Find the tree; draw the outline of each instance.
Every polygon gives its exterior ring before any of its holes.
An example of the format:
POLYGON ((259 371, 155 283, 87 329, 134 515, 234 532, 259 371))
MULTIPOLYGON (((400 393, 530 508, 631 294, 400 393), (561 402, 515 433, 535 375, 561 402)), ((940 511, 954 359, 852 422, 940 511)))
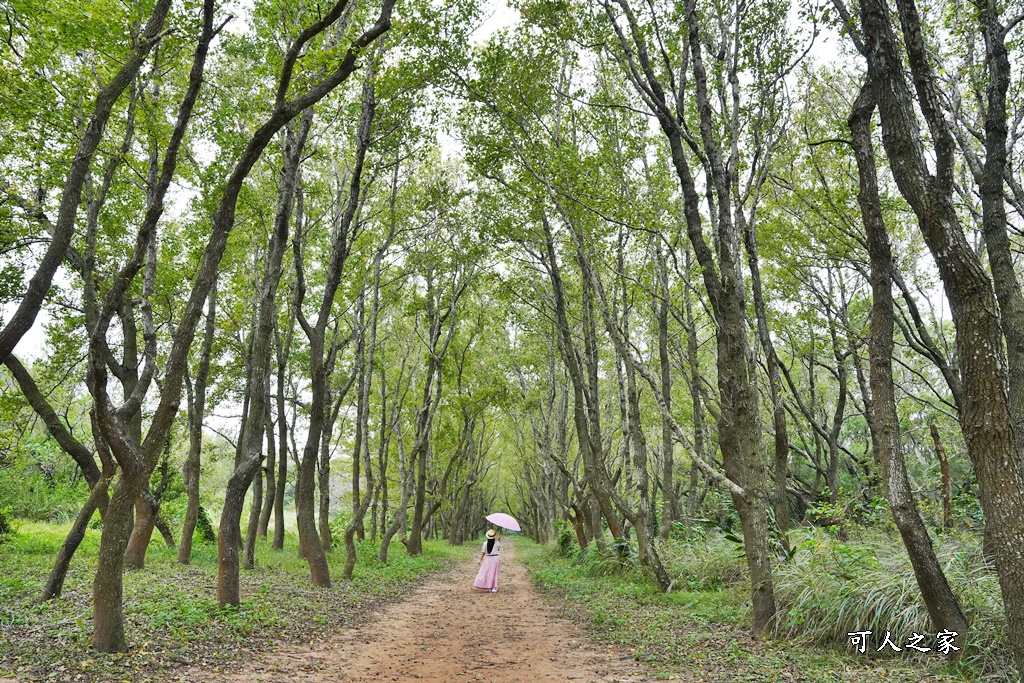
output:
POLYGON ((686 47, 674 64, 664 36, 668 25, 656 4, 645 17, 654 33, 642 29, 638 16, 626 0, 601 3, 614 32, 617 56, 635 90, 656 118, 668 141, 683 196, 687 233, 703 273, 705 288, 713 310, 716 329, 718 382, 721 399, 719 438, 727 475, 737 485, 730 489, 741 520, 745 549, 752 582, 755 634, 766 630, 776 615, 768 540, 767 493, 767 470, 762 451, 756 370, 746 324, 745 289, 739 250, 745 222, 752 222, 768 159, 778 138, 784 74, 791 68, 792 50, 789 37, 780 29, 783 7, 768 2, 749 12, 746 3, 733 4, 714 30, 705 27, 694 0, 684 3, 685 30, 675 37, 686 47), (753 147, 743 150, 752 155, 745 183, 739 176, 741 127, 741 68, 748 69, 754 85, 748 95, 756 103, 754 122, 750 126, 753 147), (714 252, 705 241, 697 184, 688 158, 688 151, 699 159, 709 187, 709 208, 714 238, 714 252), (743 45, 750 39, 772 46, 772 58, 762 65, 744 60, 743 45), (717 30, 716 42, 722 46, 710 75, 705 63, 702 32, 717 30), (685 103, 691 95, 696 101, 698 134, 690 131, 685 103), (712 95, 724 105, 717 115, 712 106, 712 95), (728 151, 715 131, 725 129, 728 151))
MULTIPOLYGON (((51 241, 29 284, 16 312, 0 331, 0 359, 6 360, 25 333, 31 328, 49 290, 55 273, 64 259, 73 235, 75 220, 94 154, 102 139, 105 128, 116 103, 139 71, 150 52, 163 36, 163 27, 171 6, 170 0, 160 0, 155 3, 141 31, 131 37, 131 48, 123 64, 110 80, 96 95, 92 112, 67 173, 62 189, 59 210, 50 230, 51 241)), ((10 191, 9 183, 0 181, 0 186, 10 191)))
MULTIPOLYGON (((169 145, 158 186, 137 239, 133 253, 122 269, 116 285, 108 292, 95 329, 90 331, 89 389, 96 402, 99 427, 123 473, 114 489, 101 541, 99 566, 94 587, 94 647, 102 651, 122 650, 126 645, 123 627, 121 567, 129 529, 130 505, 154 468, 176 415, 187 357, 202 310, 216 276, 235 217, 239 192, 251 169, 278 130, 297 115, 327 95, 354 71, 359 53, 390 27, 391 1, 386 0, 375 23, 358 36, 326 75, 289 99, 295 63, 304 48, 339 19, 347 4, 342 0, 300 32, 290 45, 279 72, 273 111, 251 137, 226 180, 220 202, 212 218, 212 231, 166 361, 161 395, 141 449, 136 449, 120 428, 120 416, 143 399, 141 390, 123 407, 115 409, 107 392, 107 369, 101 358, 109 322, 117 299, 139 271, 145 253, 149 252, 156 224, 162 212, 162 198, 173 175, 177 145, 169 145)), ((192 88, 179 114, 175 137, 181 139, 201 82, 206 50, 213 36, 212 5, 208 3, 204 16, 204 27, 190 80, 192 88)), ((151 359, 147 367, 150 379, 154 371, 151 359)))
POLYGON ((892 295, 892 254, 879 199, 870 124, 875 107, 873 84, 869 80, 856 100, 849 122, 860 179, 859 202, 864 221, 866 238, 871 264, 872 300, 870 365, 871 399, 875 429, 873 445, 882 470, 894 520, 902 536, 932 622, 937 627, 966 633, 968 627, 967 619, 951 590, 932 546, 932 542, 913 500, 901 442, 892 369, 894 319, 892 295))
POLYGON ((991 529, 992 545, 1004 599, 1011 645, 1019 667, 1024 668, 1024 570, 1015 557, 1024 540, 1024 474, 1013 436, 1002 333, 997 302, 991 280, 969 244, 954 205, 955 140, 943 113, 932 67, 927 56, 920 17, 914 0, 899 0, 897 4, 914 90, 934 143, 935 171, 930 171, 920 133, 913 97, 904 72, 902 55, 887 7, 876 0, 862 1, 860 13, 864 41, 875 46, 866 53, 869 77, 874 86, 882 125, 883 142, 898 188, 913 210, 928 247, 936 261, 957 330, 957 355, 963 379, 963 402, 960 419, 968 450, 979 485, 979 496, 991 529))

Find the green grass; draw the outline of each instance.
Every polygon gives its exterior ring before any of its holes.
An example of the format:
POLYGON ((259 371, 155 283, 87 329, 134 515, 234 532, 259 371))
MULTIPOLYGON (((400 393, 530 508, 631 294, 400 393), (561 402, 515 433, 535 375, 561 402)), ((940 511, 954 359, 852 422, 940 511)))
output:
MULTIPOLYGON (((554 548, 522 544, 518 557, 527 563, 535 584, 546 592, 566 615, 587 626, 594 639, 628 648, 638 660, 650 663, 655 674, 662 679, 730 683, 734 681, 804 681, 810 683, 902 683, 932 681, 1011 680, 971 664, 951 667, 936 653, 911 657, 861 655, 849 647, 846 630, 833 641, 780 633, 766 639, 753 639, 750 628, 749 587, 734 545, 709 538, 705 549, 703 538, 694 549, 668 543, 663 555, 679 590, 664 594, 628 560, 619 574, 609 571, 609 558, 561 557, 554 548)), ((784 593, 778 601, 788 616, 792 604, 784 593)))
POLYGON ((423 555, 409 558, 400 544, 394 544, 387 566, 376 561, 376 544, 361 544, 353 581, 339 579, 344 562, 343 547, 328 556, 335 582, 331 590, 316 589, 310 584, 308 565, 297 557, 297 539, 288 535, 284 551, 273 551, 266 542, 257 543, 257 569, 241 573, 242 607, 221 610, 216 603, 217 553, 214 545, 195 545, 192 566, 177 565, 176 552, 155 539, 148 551, 145 569, 125 574, 125 619, 131 651, 107 656, 91 651, 91 593, 100 533, 91 529, 73 561, 62 598, 42 604, 37 599, 67 527, 35 522, 21 522, 17 533, 0 544, 0 675, 15 675, 24 680, 52 680, 51 674, 76 681, 105 680, 161 681, 175 678, 174 670, 187 665, 221 666, 267 649, 277 642, 309 642, 324 638, 343 625, 360 622, 377 604, 398 598, 419 580, 464 554, 464 548, 451 548, 442 542, 427 542, 423 555))
MULTIPOLYGON (((849 541, 842 542, 818 530, 801 529, 790 534, 790 541, 799 548, 792 561, 776 568, 776 596, 781 609, 778 631, 785 635, 820 644, 837 642, 852 630, 871 630, 875 633, 929 633, 933 630, 905 549, 883 532, 859 528, 849 541)), ((938 560, 971 625, 970 633, 958 637, 958 645, 967 647, 966 663, 978 678, 995 681, 1016 681, 1006 628, 997 576, 984 562, 977 538, 950 533, 937 540, 935 547, 938 560)))

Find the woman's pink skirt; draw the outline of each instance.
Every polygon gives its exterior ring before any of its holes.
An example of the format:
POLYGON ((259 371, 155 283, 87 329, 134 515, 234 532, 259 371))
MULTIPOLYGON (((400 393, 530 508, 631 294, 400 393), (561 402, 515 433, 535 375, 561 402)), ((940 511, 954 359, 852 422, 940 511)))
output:
POLYGON ((499 566, 499 557, 496 555, 485 555, 482 562, 480 569, 473 584, 474 588, 485 590, 497 589, 499 566))

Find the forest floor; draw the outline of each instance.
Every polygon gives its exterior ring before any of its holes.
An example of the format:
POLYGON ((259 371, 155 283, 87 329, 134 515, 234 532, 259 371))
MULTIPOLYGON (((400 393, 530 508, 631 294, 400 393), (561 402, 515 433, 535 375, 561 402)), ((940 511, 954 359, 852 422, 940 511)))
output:
MULTIPOLYGON (((742 586, 664 593, 641 575, 594 572, 602 566, 559 555, 554 548, 519 538, 505 542, 498 594, 472 590, 477 545, 453 547, 442 541, 426 543, 424 555, 410 557, 397 548, 387 566, 377 562, 374 544, 361 545, 356 577, 325 591, 308 586, 308 567, 296 557, 295 538, 288 537, 284 552, 257 545, 257 569, 243 573, 243 608, 220 610, 213 597, 216 584, 216 548, 199 545, 190 566, 177 565, 173 551, 156 542, 150 549, 145 570, 126 573, 126 616, 132 646, 130 652, 101 656, 90 649, 91 617, 90 591, 99 534, 92 529, 69 575, 64 597, 43 604, 35 600, 66 528, 28 522, 0 548, 0 681, 137 681, 310 682, 451 683, 607 683, 631 681, 680 680, 695 683, 791 683, 908 683, 974 681, 1007 683, 1012 675, 979 675, 970 668, 948 667, 936 656, 874 658, 858 656, 842 637, 831 647, 788 638, 752 639, 747 608, 750 591, 742 586)), ((337 551, 329 556, 336 575, 345 556, 337 551)))
POLYGON ((226 674, 193 667, 181 679, 228 682, 261 681, 271 683, 294 681, 326 682, 405 683, 432 681, 440 683, 538 683, 648 681, 649 667, 636 661, 630 650, 619 646, 600 646, 589 640, 577 624, 557 615, 531 583, 525 565, 516 560, 515 541, 504 542, 498 593, 484 593, 471 587, 478 565, 470 559, 424 582, 399 603, 384 607, 366 626, 342 629, 336 636, 311 646, 284 646, 226 674))

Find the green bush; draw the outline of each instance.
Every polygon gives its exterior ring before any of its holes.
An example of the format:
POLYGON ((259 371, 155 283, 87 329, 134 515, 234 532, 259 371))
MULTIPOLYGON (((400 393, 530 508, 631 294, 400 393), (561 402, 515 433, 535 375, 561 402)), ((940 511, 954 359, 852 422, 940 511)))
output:
MULTIPOLYGON (((331 531, 332 539, 335 546, 344 546, 344 537, 348 527, 354 517, 352 511, 349 507, 345 507, 330 516, 329 527, 331 531)), ((364 525, 368 526, 368 519, 364 518, 364 525)))
POLYGON ((0 537, 8 535, 12 530, 11 525, 7 517, 7 510, 4 508, 0 508, 0 537))
POLYGON ((560 556, 565 557, 569 557, 578 552, 579 548, 574 532, 567 528, 563 528, 559 534, 557 540, 557 546, 560 556))
POLYGON ((57 523, 63 523, 74 519, 88 496, 88 488, 83 479, 71 469, 54 468, 20 458, 11 466, 0 470, 0 498, 4 503, 10 518, 57 523))
POLYGON ((601 549, 594 543, 589 544, 587 548, 579 554, 578 563, 585 575, 596 577, 608 577, 637 578, 644 575, 645 571, 638 558, 636 551, 626 539, 619 539, 614 541, 608 547, 601 549))
POLYGON ((197 522, 195 531, 201 541, 205 543, 216 543, 217 539, 213 524, 209 515, 205 507, 201 506, 199 508, 197 522))

